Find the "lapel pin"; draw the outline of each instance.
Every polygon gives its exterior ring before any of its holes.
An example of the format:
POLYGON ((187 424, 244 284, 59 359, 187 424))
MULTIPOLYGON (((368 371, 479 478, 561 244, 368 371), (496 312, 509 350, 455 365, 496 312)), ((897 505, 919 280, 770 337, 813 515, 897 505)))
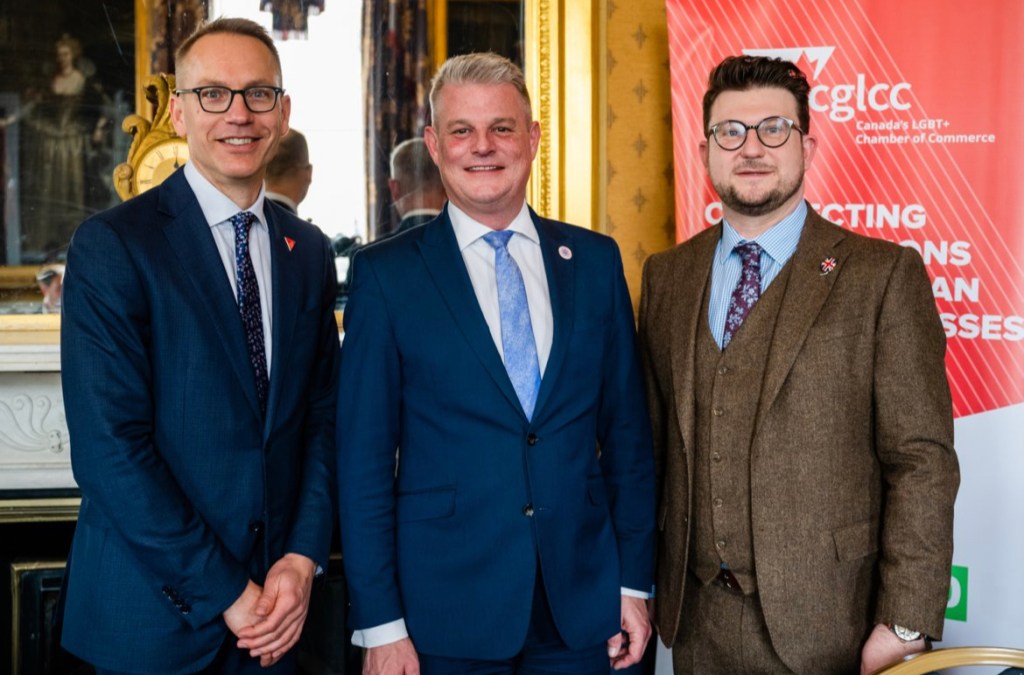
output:
POLYGON ((572 252, 570 248, 564 245, 563 245, 558 248, 559 255, 564 259, 569 261, 572 257, 572 252))
POLYGON ((827 275, 831 272, 836 268, 837 264, 836 258, 832 257, 826 257, 820 264, 821 274, 822 276, 827 275))
POLYGON ((284 237, 284 240, 289 251, 292 251, 295 245, 295 240, 291 238, 287 237, 284 237))

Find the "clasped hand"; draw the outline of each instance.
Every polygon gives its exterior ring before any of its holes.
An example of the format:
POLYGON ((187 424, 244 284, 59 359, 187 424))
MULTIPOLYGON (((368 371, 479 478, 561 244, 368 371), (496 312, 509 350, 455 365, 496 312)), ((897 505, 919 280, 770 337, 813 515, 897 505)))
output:
POLYGON ((237 647, 247 649, 252 657, 260 659, 261 666, 268 667, 278 662, 283 655, 296 644, 300 636, 307 614, 316 565, 310 558, 297 554, 287 554, 270 568, 263 588, 251 580, 242 594, 223 614, 226 625, 238 639, 237 647))

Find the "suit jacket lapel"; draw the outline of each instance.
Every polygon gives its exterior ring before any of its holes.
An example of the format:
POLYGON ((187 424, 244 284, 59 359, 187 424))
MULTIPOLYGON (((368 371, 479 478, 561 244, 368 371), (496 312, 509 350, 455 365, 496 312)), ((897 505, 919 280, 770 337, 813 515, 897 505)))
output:
POLYGON ((272 276, 272 354, 266 418, 268 430, 270 420, 281 391, 283 377, 280 365, 284 363, 283 353, 287 346, 292 343, 291 337, 294 330, 299 307, 303 300, 294 267, 299 264, 294 257, 300 254, 289 250, 284 240, 286 223, 277 221, 273 214, 273 208, 264 207, 264 212, 268 222, 272 276))
POLYGON ((456 325, 492 379, 505 396, 522 413, 522 408, 480 308, 462 257, 446 207, 438 218, 424 227, 418 243, 425 264, 456 325))
POLYGON ((255 412, 259 415, 259 406, 252 369, 245 346, 246 341, 237 303, 211 232, 197 201, 182 172, 178 171, 161 184, 158 205, 158 210, 170 218, 162 230, 192 284, 199 303, 210 316, 210 322, 221 338, 227 358, 255 412))
POLYGON ((829 223, 810 210, 797 249, 789 263, 792 267, 780 308, 771 347, 769 351, 755 432, 755 436, 765 413, 770 409, 830 291, 843 269, 843 260, 848 252, 838 245, 848 236, 842 229, 829 223), (823 274, 821 264, 829 258, 835 259, 836 267, 829 273, 823 274))
POLYGON ((674 406, 685 447, 691 451, 687 453, 688 463, 695 446, 695 400, 691 393, 694 389, 696 348, 697 337, 701 328, 708 321, 703 301, 710 283, 711 267, 716 247, 721 235, 720 224, 698 235, 693 241, 693 245, 680 251, 689 256, 673 267, 674 277, 671 281, 671 290, 677 299, 668 329, 672 370, 676 395, 681 397, 674 406))
POLYGON ((551 221, 541 218, 531 209, 530 213, 538 232, 545 269, 553 318, 553 332, 552 345, 542 380, 534 415, 535 420, 555 388, 555 381, 568 352, 569 338, 572 332, 575 309, 574 284, 573 284, 575 265, 572 257, 563 258, 559 252, 560 247, 564 246, 572 250, 571 230, 567 227, 558 228, 551 221))

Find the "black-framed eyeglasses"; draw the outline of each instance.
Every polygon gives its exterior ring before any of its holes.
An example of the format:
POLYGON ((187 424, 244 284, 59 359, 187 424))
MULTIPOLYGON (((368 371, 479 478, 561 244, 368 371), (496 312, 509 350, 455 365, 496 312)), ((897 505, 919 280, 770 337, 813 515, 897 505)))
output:
POLYGON ((284 89, 277 87, 259 85, 236 90, 221 86, 206 86, 189 89, 176 89, 174 94, 181 95, 187 93, 192 93, 196 95, 202 109, 209 113, 223 113, 229 110, 233 102, 235 95, 241 94, 244 102, 248 110, 254 113, 262 113, 272 111, 275 107, 280 96, 284 93, 284 89))
POLYGON ((736 120, 726 120, 711 126, 708 133, 722 149, 729 151, 738 150, 745 142, 749 131, 754 129, 761 144, 768 148, 778 148, 787 142, 793 129, 802 134, 806 133, 791 119, 780 116, 773 116, 764 119, 752 126, 736 120))

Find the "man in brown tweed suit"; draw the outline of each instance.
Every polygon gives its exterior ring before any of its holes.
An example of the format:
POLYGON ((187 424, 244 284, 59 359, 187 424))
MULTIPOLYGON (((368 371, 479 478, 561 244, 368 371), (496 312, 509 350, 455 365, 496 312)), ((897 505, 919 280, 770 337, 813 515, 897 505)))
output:
POLYGON ((723 205, 724 221, 647 261, 640 312, 640 337, 647 374, 659 484, 659 541, 656 620, 663 640, 672 647, 675 673, 869 673, 941 638, 951 564, 953 505, 960 477, 953 447, 951 399, 944 366, 945 341, 923 262, 913 250, 846 231, 820 218, 803 199, 803 176, 816 151, 816 139, 809 134, 808 82, 796 66, 773 58, 729 57, 712 71, 704 101, 704 137, 699 151, 723 205))

